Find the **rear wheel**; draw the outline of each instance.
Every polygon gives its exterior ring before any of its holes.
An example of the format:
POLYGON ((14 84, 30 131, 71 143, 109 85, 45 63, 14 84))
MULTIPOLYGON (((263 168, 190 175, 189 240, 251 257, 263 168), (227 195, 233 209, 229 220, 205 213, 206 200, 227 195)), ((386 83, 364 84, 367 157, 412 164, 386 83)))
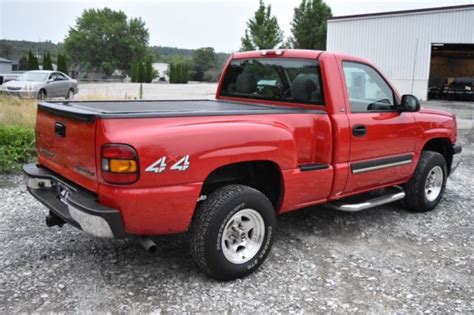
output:
POLYGON ((47 94, 45 90, 43 89, 41 89, 38 93, 37 97, 39 101, 40 100, 45 100, 47 96, 47 94))
POLYGON ((420 160, 413 176, 409 182, 404 187, 406 194, 405 202, 411 211, 420 212, 424 212, 432 210, 436 207, 442 198, 445 190, 447 175, 447 167, 445 157, 437 152, 427 151, 423 151, 421 155, 420 160))
POLYGON ((229 185, 215 191, 198 207, 191 230, 191 252, 198 265, 210 276, 219 280, 230 280, 246 276, 256 270, 263 262, 270 251, 273 241, 276 225, 275 215, 272 204, 264 194, 250 187, 241 185, 229 185))
POLYGON ((71 87, 71 89, 69 89, 65 97, 66 100, 72 100, 74 97, 74 91, 71 87))

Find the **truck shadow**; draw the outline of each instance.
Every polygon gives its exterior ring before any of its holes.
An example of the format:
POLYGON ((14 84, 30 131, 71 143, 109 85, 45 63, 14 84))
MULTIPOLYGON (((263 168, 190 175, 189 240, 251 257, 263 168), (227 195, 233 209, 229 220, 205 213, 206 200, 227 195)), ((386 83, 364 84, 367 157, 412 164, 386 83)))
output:
POLYGON ((296 211, 287 213, 280 216, 278 222, 278 232, 284 235, 294 233, 297 235, 317 234, 322 237, 327 237, 329 238, 336 237, 350 238, 366 230, 383 225, 389 224, 398 218, 405 216, 410 215, 404 208, 403 201, 394 203, 368 209, 358 212, 345 212, 334 210, 324 205, 306 208, 296 211))
MULTIPOLYGON (((189 252, 187 235, 162 236, 153 238, 158 248, 156 254, 150 254, 146 252, 135 238, 111 241, 88 237, 84 238, 83 233, 81 237, 76 238, 75 246, 66 250, 77 258, 86 260, 88 264, 93 264, 97 270, 103 270, 106 276, 110 273, 111 280, 115 273, 123 275, 131 279, 140 279, 162 281, 166 279, 173 279, 178 281, 193 278, 198 278, 202 281, 213 281, 202 274, 194 263, 189 252)), ((324 206, 312 207, 278 216, 278 231, 274 246, 283 250, 291 247, 291 251, 298 250, 298 245, 303 239, 305 243, 330 241, 343 244, 353 240, 365 231, 378 229, 385 226, 389 226, 402 217, 411 215, 404 210, 400 202, 355 213, 347 213, 335 211, 324 206), (311 240, 316 236, 319 240, 311 240)), ((112 280, 109 285, 115 285, 112 280)))

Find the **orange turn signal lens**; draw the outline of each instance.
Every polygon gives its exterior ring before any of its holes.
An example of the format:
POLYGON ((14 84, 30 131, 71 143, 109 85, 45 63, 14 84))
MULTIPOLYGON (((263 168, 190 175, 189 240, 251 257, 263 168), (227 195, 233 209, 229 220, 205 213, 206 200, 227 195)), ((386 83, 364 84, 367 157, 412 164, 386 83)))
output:
POLYGON ((135 173, 137 170, 137 164, 135 160, 130 160, 114 159, 110 159, 109 162, 109 171, 115 173, 135 173))

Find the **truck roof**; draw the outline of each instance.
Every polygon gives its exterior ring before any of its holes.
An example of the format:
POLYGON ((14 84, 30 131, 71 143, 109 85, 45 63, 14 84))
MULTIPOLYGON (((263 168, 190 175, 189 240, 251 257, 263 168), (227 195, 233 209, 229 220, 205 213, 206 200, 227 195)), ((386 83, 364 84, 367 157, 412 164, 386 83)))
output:
POLYGON ((330 55, 338 57, 342 59, 348 59, 369 64, 377 68, 377 67, 368 60, 364 58, 349 55, 342 53, 330 51, 311 50, 299 49, 274 49, 270 50, 264 50, 241 52, 237 52, 232 55, 230 59, 232 60, 241 59, 258 58, 271 57, 275 58, 282 57, 280 58, 311 59, 319 59, 323 55, 330 55))
POLYGON ((268 56, 278 56, 288 58, 317 59, 324 51, 313 50, 293 49, 272 49, 270 50, 265 50, 242 52, 237 52, 232 55, 232 59, 237 59, 256 58, 268 56))

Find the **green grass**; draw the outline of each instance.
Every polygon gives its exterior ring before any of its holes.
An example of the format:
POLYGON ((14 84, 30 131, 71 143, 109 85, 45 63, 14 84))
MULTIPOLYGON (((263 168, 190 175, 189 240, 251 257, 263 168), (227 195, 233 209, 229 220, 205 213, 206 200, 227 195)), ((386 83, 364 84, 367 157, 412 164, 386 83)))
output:
MULTIPOLYGON (((0 95, 0 173, 13 172, 21 170, 22 164, 33 160, 35 155, 35 142, 34 131, 36 118, 37 106, 38 101, 35 99, 22 99, 15 97, 0 95)), ((106 98, 100 95, 90 95, 82 100, 101 100, 106 98)))
POLYGON ((35 136, 34 129, 17 126, 2 126, 0 129, 0 172, 11 172, 21 170, 21 165, 31 160, 35 152, 35 136))
POLYGON ((0 95, 0 173, 20 171, 22 165, 33 159, 35 151, 35 136, 34 131, 36 112, 36 100, 23 100, 18 98, 5 96, 0 95))

